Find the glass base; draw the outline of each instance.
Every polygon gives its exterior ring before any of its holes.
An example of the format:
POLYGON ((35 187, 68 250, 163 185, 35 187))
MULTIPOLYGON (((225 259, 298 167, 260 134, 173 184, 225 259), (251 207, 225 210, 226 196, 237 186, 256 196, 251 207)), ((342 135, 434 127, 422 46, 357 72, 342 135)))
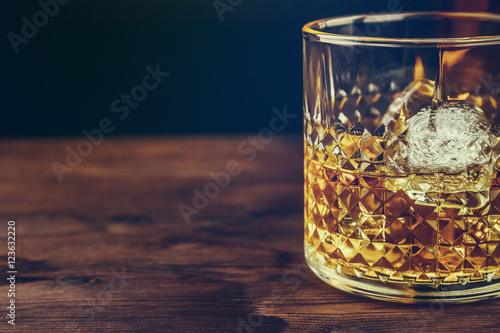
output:
POLYGON ((485 300, 500 297, 500 279, 494 280, 490 282, 485 281, 465 284, 440 285, 436 287, 416 284, 410 286, 406 283, 384 282, 348 275, 320 263, 314 259, 312 247, 306 243, 305 246, 305 256, 307 264, 318 277, 329 285, 346 292, 367 297, 374 299, 392 302, 403 303, 466 303, 485 300))

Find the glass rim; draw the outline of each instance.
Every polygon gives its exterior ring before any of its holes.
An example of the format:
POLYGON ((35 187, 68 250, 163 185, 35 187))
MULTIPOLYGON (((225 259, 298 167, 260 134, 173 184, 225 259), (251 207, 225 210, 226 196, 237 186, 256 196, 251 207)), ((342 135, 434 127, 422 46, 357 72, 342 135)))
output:
POLYGON ((304 25, 302 29, 303 37, 317 42, 347 46, 366 45, 388 47, 435 47, 440 46, 455 47, 481 46, 485 45, 500 44, 500 35, 492 35, 461 37, 419 38, 406 37, 402 38, 377 36, 366 36, 342 34, 326 32, 321 30, 327 27, 332 27, 352 23, 356 20, 363 20, 363 23, 372 23, 401 21, 407 18, 416 18, 420 17, 435 18, 467 18, 472 20, 470 22, 479 21, 497 22, 500 26, 500 14, 489 13, 485 12, 446 12, 434 11, 432 12, 416 12, 398 13, 372 14, 350 15, 326 18, 313 21, 304 25))

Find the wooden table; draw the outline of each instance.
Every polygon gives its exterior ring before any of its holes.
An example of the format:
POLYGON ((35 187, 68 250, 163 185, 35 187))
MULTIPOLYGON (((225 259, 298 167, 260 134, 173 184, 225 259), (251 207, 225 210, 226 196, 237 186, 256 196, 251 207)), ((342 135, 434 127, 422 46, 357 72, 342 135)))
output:
POLYGON ((0 287, 2 319, 0 331, 31 332, 394 332, 498 332, 500 328, 500 300, 474 304, 438 306, 390 304, 349 295, 324 284, 303 266, 302 239, 302 144, 299 136, 278 138, 250 154, 247 137, 107 138, 59 181, 51 165, 55 161, 65 165, 66 145, 75 150, 81 139, 39 139, 5 140, 0 142, 0 228, 3 276, 0 287), (7 323, 6 308, 9 304, 7 276, 7 227, 10 219, 16 222, 16 242, 15 327, 7 323), (228 161, 233 174, 224 188, 208 185, 208 192, 212 197, 207 205, 200 199, 198 212, 191 215, 187 224, 179 210, 179 203, 193 207, 194 189, 203 190, 212 180, 210 173, 227 170, 228 161))

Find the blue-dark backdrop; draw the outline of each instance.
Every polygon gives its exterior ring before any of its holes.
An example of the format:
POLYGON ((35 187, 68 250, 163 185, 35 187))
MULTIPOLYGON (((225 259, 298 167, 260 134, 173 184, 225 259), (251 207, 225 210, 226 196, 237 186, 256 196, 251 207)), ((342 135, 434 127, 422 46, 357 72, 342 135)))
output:
MULTIPOLYGON (((230 133, 255 132, 268 124, 274 107, 281 109, 285 104, 290 112, 301 115, 302 95, 302 52, 301 27, 309 21, 330 16, 386 11, 390 3, 399 6, 405 11, 464 9, 450 1, 394 0, 373 1, 305 0, 298 1, 228 0, 183 1, 139 0, 42 0, 38 1, 10 1, 2 4, 0 27, 2 34, 0 73, 0 136, 81 135, 82 131, 97 128, 102 118, 110 118, 117 125, 112 135, 199 133, 230 133), (163 73, 155 80, 145 76, 158 68, 163 73), (136 104, 133 99, 125 100, 132 90, 141 102, 136 104), (144 77, 150 90, 144 90, 144 77)), ((481 0, 468 5, 467 10, 499 10, 487 2, 481 0)), ((302 121, 294 121, 285 131, 300 132, 302 121)))

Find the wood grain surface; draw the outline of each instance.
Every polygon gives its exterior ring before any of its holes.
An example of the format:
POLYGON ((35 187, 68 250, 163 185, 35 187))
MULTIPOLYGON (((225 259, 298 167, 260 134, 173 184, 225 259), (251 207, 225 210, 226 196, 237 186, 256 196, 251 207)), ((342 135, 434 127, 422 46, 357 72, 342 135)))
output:
POLYGON ((1 332, 331 332, 500 332, 499 300, 464 305, 405 305, 380 302, 347 294, 328 286, 313 275, 303 264, 303 204, 302 145, 300 136, 277 138, 254 153, 238 153, 238 146, 246 147, 247 137, 189 137, 107 138, 59 182, 51 166, 54 161, 64 163, 67 145, 75 148, 80 139, 39 139, 5 140, 0 142, 0 232, 3 263, 0 284, 1 332), (225 170, 230 160, 242 167, 240 174, 231 176, 229 184, 210 200, 207 207, 192 215, 188 225, 179 210, 179 204, 193 205, 194 189, 202 190, 212 179, 210 173, 225 170), (16 221, 16 326, 7 323, 8 290, 7 275, 7 223, 10 219, 16 221))

